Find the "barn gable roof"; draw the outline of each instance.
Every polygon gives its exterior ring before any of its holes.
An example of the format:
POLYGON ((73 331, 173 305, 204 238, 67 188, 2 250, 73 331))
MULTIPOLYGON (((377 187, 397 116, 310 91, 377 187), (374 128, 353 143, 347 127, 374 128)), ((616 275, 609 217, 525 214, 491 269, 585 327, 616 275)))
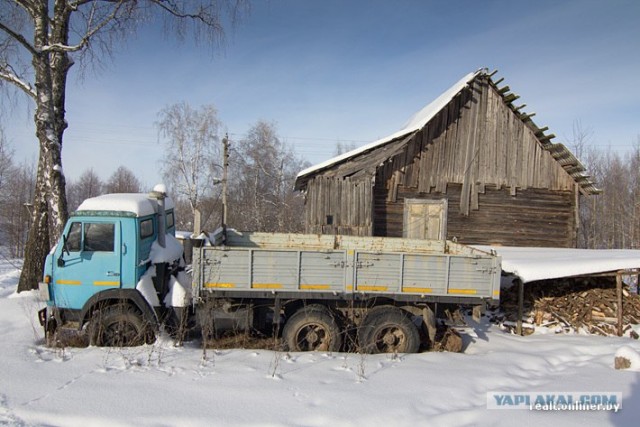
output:
POLYGON ((497 71, 489 73, 486 67, 466 75, 438 97, 411 117, 402 129, 390 135, 310 167, 301 171, 296 178, 295 188, 299 190, 306 188, 306 182, 314 176, 328 169, 333 168, 354 158, 371 152, 385 146, 390 143, 404 138, 405 143, 411 139, 406 137, 422 129, 463 90, 467 87, 479 76, 486 77, 490 84, 494 86, 507 105, 525 124, 531 128, 542 147, 550 153, 553 157, 580 187, 582 194, 597 194, 601 192, 586 172, 586 168, 582 164, 570 151, 567 147, 560 143, 550 143, 551 139, 556 137, 552 134, 544 134, 549 128, 540 128, 530 119, 535 113, 528 114, 520 111, 525 105, 515 106, 512 102, 520 97, 511 92, 508 85, 498 89, 497 85, 501 83, 503 78, 494 82, 491 78, 497 71))

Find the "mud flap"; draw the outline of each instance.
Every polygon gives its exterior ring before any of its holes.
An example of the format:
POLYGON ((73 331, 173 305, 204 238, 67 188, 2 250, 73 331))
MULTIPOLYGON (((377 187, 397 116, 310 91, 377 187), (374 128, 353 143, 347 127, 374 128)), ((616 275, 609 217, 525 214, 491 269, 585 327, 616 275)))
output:
POLYGON ((39 322, 41 326, 45 327, 45 326, 47 322, 47 311, 46 307, 38 311, 38 316, 39 322))
POLYGON ((48 311, 46 307, 38 311, 38 317, 40 325, 43 327, 44 334, 47 341, 54 335, 57 327, 57 321, 55 317, 48 315, 48 311))

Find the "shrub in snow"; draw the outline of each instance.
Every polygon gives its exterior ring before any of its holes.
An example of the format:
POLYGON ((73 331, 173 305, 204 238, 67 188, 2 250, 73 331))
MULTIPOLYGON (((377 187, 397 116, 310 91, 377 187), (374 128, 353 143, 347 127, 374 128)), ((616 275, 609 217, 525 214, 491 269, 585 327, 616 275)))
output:
POLYGON ((614 364, 615 369, 629 369, 635 371, 640 371, 640 353, 628 346, 623 346, 617 350, 615 355, 614 364))

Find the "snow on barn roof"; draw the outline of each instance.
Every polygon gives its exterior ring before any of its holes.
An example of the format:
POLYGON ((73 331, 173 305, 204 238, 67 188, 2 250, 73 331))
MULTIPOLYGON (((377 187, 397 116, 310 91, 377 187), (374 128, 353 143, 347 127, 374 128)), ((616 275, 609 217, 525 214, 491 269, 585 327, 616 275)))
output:
MULTIPOLYGON (((87 199, 78 206, 77 211, 102 211, 125 212, 129 212, 139 217, 155 214, 157 211, 157 203, 153 200, 149 198, 147 194, 137 193, 113 193, 99 196, 87 199)), ((165 209, 170 209, 174 208, 173 201, 168 196, 165 200, 165 209)))
POLYGON ((630 250, 616 249, 606 250, 582 249, 523 247, 478 246, 472 246, 485 251, 493 251, 502 258, 502 271, 517 275, 524 283, 535 281, 568 277, 585 276, 602 273, 606 273, 634 269, 640 269, 640 250, 630 250))
POLYGON ((350 159, 418 131, 424 127, 464 89, 480 75, 487 76, 490 83, 494 87, 505 103, 517 116, 524 123, 533 131, 543 149, 548 151, 551 155, 561 166, 570 177, 577 183, 584 194, 598 194, 602 191, 597 188, 583 165, 570 151, 567 147, 560 143, 551 143, 551 139, 555 138, 555 134, 545 134, 547 127, 540 128, 531 119, 536 113, 525 113, 521 110, 526 104, 517 107, 511 103, 520 97, 510 92, 509 86, 497 88, 498 83, 502 82, 502 78, 494 82, 491 78, 498 70, 491 73, 484 67, 466 75, 433 101, 411 117, 402 129, 386 137, 373 142, 305 169, 297 175, 295 187, 299 189, 304 188, 307 176, 346 161, 350 159))
POLYGON ((338 156, 332 158, 326 161, 310 167, 301 171, 297 176, 297 178, 304 176, 316 171, 326 168, 342 161, 378 147, 422 128, 463 89, 478 75, 486 70, 480 69, 466 75, 450 88, 433 101, 411 117, 403 127, 402 129, 388 136, 370 143, 338 156))

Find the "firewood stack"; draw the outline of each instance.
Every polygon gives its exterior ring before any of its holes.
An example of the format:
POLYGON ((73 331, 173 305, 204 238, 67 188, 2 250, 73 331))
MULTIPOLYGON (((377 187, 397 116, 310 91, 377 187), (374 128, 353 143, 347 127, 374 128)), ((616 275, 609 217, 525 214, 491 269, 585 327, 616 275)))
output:
MULTIPOLYGON (((525 333, 533 331, 533 325, 551 328, 558 332, 585 332, 601 335, 617 335, 617 298, 615 278, 603 277, 594 278, 560 279, 527 283, 524 287, 524 311, 525 333)), ((501 295, 501 313, 493 315, 493 320, 511 330, 517 320, 517 308, 518 294, 517 285, 507 289, 503 289, 501 295)), ((623 333, 637 339, 638 335, 632 329, 631 325, 640 323, 640 296, 630 293, 628 286, 623 285, 623 333)))

